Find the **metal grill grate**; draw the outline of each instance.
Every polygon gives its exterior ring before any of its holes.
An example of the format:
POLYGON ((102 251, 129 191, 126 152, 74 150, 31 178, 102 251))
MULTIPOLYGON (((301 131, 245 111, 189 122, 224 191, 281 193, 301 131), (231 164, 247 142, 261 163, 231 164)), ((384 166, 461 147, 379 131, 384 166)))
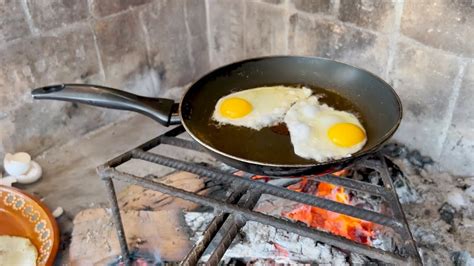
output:
POLYGON ((223 236, 212 252, 207 262, 208 265, 217 265, 233 240, 247 221, 254 221, 304 236, 348 251, 357 253, 384 262, 398 264, 402 263, 417 264, 421 265, 421 261, 393 185, 385 159, 382 155, 377 154, 379 160, 364 159, 356 163, 358 167, 365 167, 377 171, 382 178, 383 186, 379 186, 365 182, 332 175, 316 176, 310 176, 315 180, 329 183, 383 198, 388 204, 394 217, 368 210, 332 201, 312 195, 297 192, 262 182, 240 177, 213 167, 188 162, 149 152, 149 150, 160 145, 169 145, 199 151, 203 149, 195 142, 182 139, 176 137, 184 132, 184 128, 179 126, 113 159, 97 168, 98 172, 106 186, 119 241, 123 260, 126 265, 131 263, 113 181, 118 180, 150 189, 214 208, 218 213, 207 227, 201 240, 193 248, 180 265, 195 265, 218 232, 223 236), (253 211, 253 208, 262 194, 268 194, 350 216, 392 228, 400 236, 402 245, 397 253, 390 252, 358 243, 354 241, 294 222, 253 211), (150 175, 142 177, 123 172, 115 168, 132 159, 138 159, 207 177, 229 185, 228 199, 220 200, 186 191, 170 186, 152 181, 157 177, 150 175))

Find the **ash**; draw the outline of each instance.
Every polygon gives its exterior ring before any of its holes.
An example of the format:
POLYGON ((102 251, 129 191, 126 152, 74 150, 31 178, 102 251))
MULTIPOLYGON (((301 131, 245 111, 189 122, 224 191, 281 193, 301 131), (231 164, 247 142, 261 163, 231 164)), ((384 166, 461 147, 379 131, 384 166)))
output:
MULTIPOLYGON (((240 259, 245 262, 262 263, 266 260, 270 260, 275 263, 315 262, 318 263, 338 265, 349 265, 347 254, 331 246, 316 242, 310 239, 269 226, 260 224, 255 222, 248 222, 242 229, 240 235, 236 238, 231 246, 224 255, 224 261, 234 259, 240 259)), ((213 215, 209 213, 189 212, 185 214, 185 219, 189 227, 195 234, 192 240, 200 240, 206 225, 212 220, 213 215)), ((368 260, 364 257, 355 255, 352 262, 367 262, 368 260)), ((205 261, 209 255, 203 257, 205 261)))
POLYGON ((474 177, 456 177, 442 172, 439 166, 428 157, 423 156, 417 151, 411 151, 403 145, 392 143, 384 147, 384 151, 396 163, 390 167, 403 174, 408 185, 398 186, 404 182, 394 180, 398 194, 411 230, 417 244, 418 249, 423 261, 424 265, 474 265, 474 261, 472 257, 474 253, 474 209, 473 205, 474 199, 474 177))
MULTIPOLYGON (((427 157, 400 144, 393 143, 385 146, 382 151, 389 159, 387 163, 391 176, 424 265, 474 265, 474 261, 471 254, 474 254, 474 240, 472 236, 474 231, 474 177, 456 177, 441 172, 437 164, 427 157)), ((224 262, 238 261, 254 265, 265 265, 277 263, 293 264, 309 262, 319 264, 346 265, 376 264, 378 262, 357 254, 350 254, 331 246, 304 237, 255 222, 247 222, 223 257, 224 262)), ((284 199, 263 195, 254 210, 276 216, 283 212, 296 208, 298 204, 284 199)), ((196 241, 200 239, 204 230, 213 217, 211 213, 190 212, 185 214, 186 221, 194 235, 192 240, 196 241)), ((389 230, 377 230, 376 238, 372 240, 372 246, 389 251, 396 250, 397 237, 389 230)), ((383 212, 384 208, 381 200, 362 193, 352 192, 353 203, 375 211, 383 212)), ((376 184, 381 184, 381 178, 376 174, 362 171, 362 173, 352 175, 352 178, 366 181, 376 184)), ((269 180, 273 185, 284 186, 294 183, 295 178, 269 180)), ((208 253, 203 258, 204 262, 208 253)))

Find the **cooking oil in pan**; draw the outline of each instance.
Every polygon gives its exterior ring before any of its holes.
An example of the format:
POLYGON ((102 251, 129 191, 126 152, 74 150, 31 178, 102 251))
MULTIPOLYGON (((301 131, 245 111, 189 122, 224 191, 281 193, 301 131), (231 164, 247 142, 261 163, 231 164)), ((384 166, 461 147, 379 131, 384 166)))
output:
MULTIPOLYGON (((211 119, 214 106, 208 106, 211 108, 204 110, 199 108, 193 109, 194 114, 191 124, 200 128, 195 131, 200 139, 204 141, 212 147, 217 149, 222 152, 251 161, 275 164, 306 164, 315 162, 300 157, 295 154, 291 142, 286 126, 283 124, 258 130, 242 127, 230 125, 220 125, 211 119), (202 121, 197 123, 196 119, 202 121)), ((364 119, 361 117, 357 107, 347 99, 333 91, 318 87, 305 84, 268 84, 268 86, 282 85, 292 87, 304 87, 313 89, 314 95, 320 95, 320 102, 324 103, 336 109, 353 113, 358 117, 365 127, 364 119)), ((223 96, 216 97, 216 101, 223 96)), ((206 98, 207 105, 210 98, 206 98)))

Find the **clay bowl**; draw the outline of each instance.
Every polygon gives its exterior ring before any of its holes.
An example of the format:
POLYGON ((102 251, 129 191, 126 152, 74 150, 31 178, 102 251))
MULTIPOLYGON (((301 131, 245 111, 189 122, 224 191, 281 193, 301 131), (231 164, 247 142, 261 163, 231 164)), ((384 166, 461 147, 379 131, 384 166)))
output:
POLYGON ((29 239, 36 248, 38 252, 37 265, 53 265, 57 252, 60 240, 58 227, 54 217, 48 209, 39 199, 20 190, 15 188, 0 186, 0 235, 6 235, 24 237, 29 239))

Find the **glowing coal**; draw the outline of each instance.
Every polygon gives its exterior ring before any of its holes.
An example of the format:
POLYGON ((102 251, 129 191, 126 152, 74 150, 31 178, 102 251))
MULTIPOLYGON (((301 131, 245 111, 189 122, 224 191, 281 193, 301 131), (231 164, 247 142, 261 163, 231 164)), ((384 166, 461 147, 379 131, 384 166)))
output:
MULTIPOLYGON (((308 226, 324 230, 347 238, 363 244, 371 244, 371 238, 374 236, 373 223, 323 209, 306 205, 301 205, 301 206, 291 211, 283 213, 284 216, 288 218, 306 223, 308 226)), ((327 199, 349 205, 353 205, 350 199, 348 192, 342 187, 322 182, 316 185, 312 182, 308 182, 308 178, 303 178, 302 181, 287 188, 304 193, 311 193, 319 197, 327 199)))

